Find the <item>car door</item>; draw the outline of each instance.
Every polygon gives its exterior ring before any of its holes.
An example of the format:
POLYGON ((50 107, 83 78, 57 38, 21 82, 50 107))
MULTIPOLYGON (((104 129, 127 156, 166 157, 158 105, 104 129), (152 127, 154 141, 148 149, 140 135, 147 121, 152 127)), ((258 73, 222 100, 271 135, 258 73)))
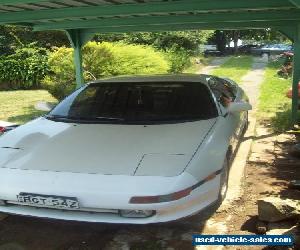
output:
POLYGON ((215 97, 222 114, 222 119, 224 119, 224 133, 228 133, 230 138, 230 144, 232 147, 233 152, 238 144, 239 138, 242 131, 242 127, 244 116, 244 112, 228 113, 228 107, 231 102, 241 101, 243 97, 242 96, 237 85, 229 80, 222 79, 217 77, 213 77, 209 79, 209 85, 215 97))
MULTIPOLYGON (((249 100, 245 93, 244 92, 236 83, 229 79, 220 79, 226 82, 225 83, 231 90, 235 97, 234 101, 237 102, 249 102, 249 100)), ((242 136, 244 131, 245 125, 247 125, 248 119, 248 112, 246 111, 242 111, 244 112, 239 112, 235 114, 239 117, 239 118, 237 130, 236 132, 238 140, 241 136, 242 136)))

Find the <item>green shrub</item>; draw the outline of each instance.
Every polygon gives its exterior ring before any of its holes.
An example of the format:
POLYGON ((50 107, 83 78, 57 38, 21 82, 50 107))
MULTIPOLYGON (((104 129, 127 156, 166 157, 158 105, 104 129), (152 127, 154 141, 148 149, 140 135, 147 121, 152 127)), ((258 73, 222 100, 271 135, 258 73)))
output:
POLYGON ((55 97, 60 100, 73 91, 75 87, 75 69, 73 61, 73 53, 72 49, 68 48, 62 47, 49 54, 48 65, 50 69, 50 73, 43 79, 43 86, 55 97))
POLYGON ((44 49, 35 47, 34 45, 29 45, 29 47, 25 47, 17 49, 14 54, 8 56, 4 56, 0 57, 0 88, 9 89, 28 89, 39 88, 42 80, 48 72, 48 68, 47 61, 48 60, 47 51, 44 49))
MULTIPOLYGON (((169 71, 170 67, 163 53, 155 51, 152 47, 148 47, 140 45, 128 45, 120 43, 114 43, 102 42, 104 43, 89 42, 83 49, 83 59, 84 77, 85 81, 88 81, 110 76, 141 74, 146 74, 165 73, 169 71)), ((70 93, 75 87, 75 71, 73 61, 73 50, 68 48, 62 47, 50 53, 48 62, 51 72, 44 80, 43 83, 45 87, 52 95, 58 99, 61 99, 70 93)))
POLYGON ((172 73, 180 73, 184 71, 184 69, 185 69, 192 65, 191 64, 190 56, 187 51, 186 51, 183 49, 174 49, 167 51, 166 55, 168 60, 170 63, 170 68, 169 72, 172 73))
POLYGON ((110 43, 103 43, 89 42, 84 46, 83 51, 83 61, 84 75, 84 79, 87 81, 98 79, 107 76, 113 75, 112 71, 115 66, 116 56, 113 51, 114 45, 110 43))
POLYGON ((115 56, 114 64, 112 68, 111 75, 122 75, 145 74, 150 74, 167 73, 169 70, 169 64, 165 58, 163 53, 156 51, 151 46, 134 45, 116 44, 113 48, 113 52, 115 56))

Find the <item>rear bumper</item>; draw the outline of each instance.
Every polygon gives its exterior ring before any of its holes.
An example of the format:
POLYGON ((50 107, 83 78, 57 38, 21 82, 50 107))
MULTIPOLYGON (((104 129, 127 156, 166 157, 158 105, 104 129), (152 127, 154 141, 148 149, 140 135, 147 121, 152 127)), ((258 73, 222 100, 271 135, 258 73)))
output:
POLYGON ((191 194, 181 199, 175 201, 150 204, 129 204, 129 201, 132 196, 155 195, 161 195, 178 191, 195 184, 196 180, 190 175, 186 173, 175 177, 117 176, 110 176, 68 173, 58 173, 26 170, 8 169, 0 168, 0 199, 9 202, 16 202, 16 196, 21 192, 35 193, 39 194, 77 197, 81 206, 84 211, 72 210, 62 210, 50 208, 40 208, 15 204, 8 204, 0 207, 0 211, 6 213, 45 218, 49 218, 65 220, 93 222, 118 223, 143 224, 173 221, 194 214, 208 206, 217 200, 219 188, 219 176, 193 190, 191 194), (120 216, 118 212, 120 209, 141 210, 154 210, 156 214, 147 218, 125 218, 120 216))

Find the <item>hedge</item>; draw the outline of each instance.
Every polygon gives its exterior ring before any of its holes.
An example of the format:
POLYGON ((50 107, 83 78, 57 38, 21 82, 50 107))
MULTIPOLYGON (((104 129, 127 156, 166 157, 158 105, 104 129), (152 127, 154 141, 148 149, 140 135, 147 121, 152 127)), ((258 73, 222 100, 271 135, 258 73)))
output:
POLYGON ((42 80, 49 71, 48 64, 47 50, 40 48, 32 47, 18 48, 15 53, 11 55, 7 56, 0 56, 0 89, 27 89, 40 88, 42 80))
MULTIPOLYGON (((131 45, 120 43, 114 43, 104 42, 100 43, 94 42, 89 42, 83 49, 83 57, 84 79, 87 81, 98 79, 105 77, 121 75, 132 75, 151 74, 166 73, 170 71, 170 66, 164 53, 156 51, 155 49, 149 46, 135 45, 131 45)), ((55 97, 58 99, 62 99, 72 91, 75 87, 75 71, 73 61, 73 49, 61 47, 50 53, 48 63, 51 73, 44 78, 43 84, 48 91, 55 97)))

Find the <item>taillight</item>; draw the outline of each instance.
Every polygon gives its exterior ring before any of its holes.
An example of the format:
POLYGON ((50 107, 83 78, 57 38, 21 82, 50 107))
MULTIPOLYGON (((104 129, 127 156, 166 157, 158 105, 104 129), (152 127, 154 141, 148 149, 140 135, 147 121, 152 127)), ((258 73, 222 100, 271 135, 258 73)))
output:
POLYGON ((130 203, 133 204, 140 204, 157 203, 174 201, 182 198, 189 195, 192 192, 193 188, 194 187, 189 187, 189 188, 176 192, 170 194, 157 196, 139 196, 133 197, 130 199, 130 203))
POLYGON ((192 186, 187 188, 180 191, 169 194, 156 196, 135 196, 130 199, 129 203, 134 204, 146 204, 155 203, 168 202, 178 200, 187 196, 195 189, 199 187, 209 181, 213 179, 218 175, 221 173, 222 169, 219 170, 209 175, 204 179, 200 181, 192 186))
POLYGON ((0 133, 5 133, 15 129, 20 125, 11 125, 9 126, 5 126, 7 127, 0 126, 0 133))

